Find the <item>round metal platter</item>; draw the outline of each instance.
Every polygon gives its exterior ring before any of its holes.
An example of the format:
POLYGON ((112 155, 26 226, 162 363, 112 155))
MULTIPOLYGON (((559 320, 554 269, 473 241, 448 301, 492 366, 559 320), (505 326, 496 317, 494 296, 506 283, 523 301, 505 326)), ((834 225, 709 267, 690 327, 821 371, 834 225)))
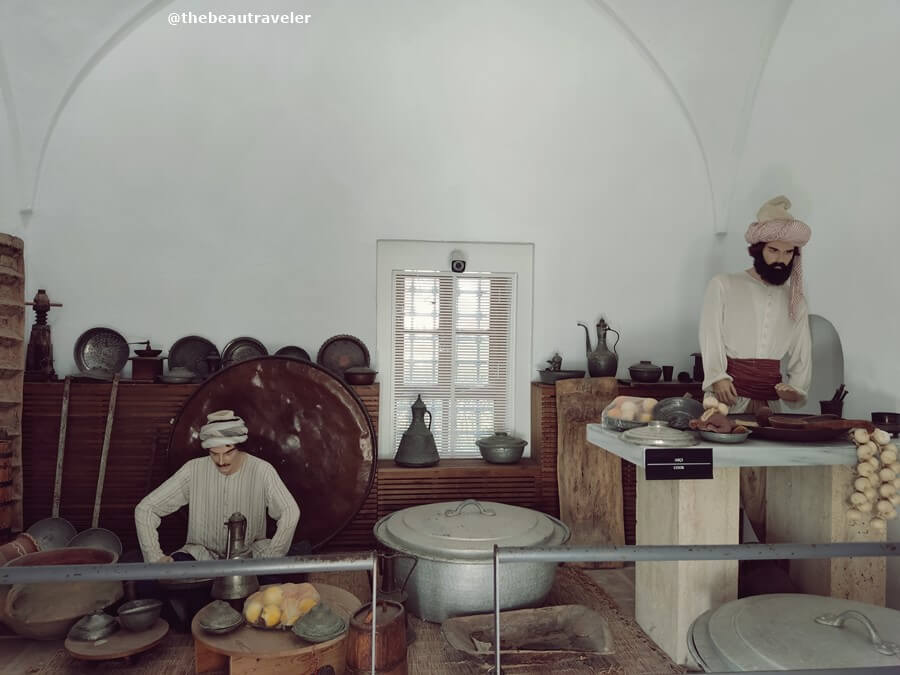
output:
POLYGON ((128 361, 130 349, 126 340, 121 334, 112 329, 101 327, 95 327, 83 333, 76 342, 74 350, 74 359, 77 366, 82 373, 97 371, 107 372, 111 375, 120 372, 128 361))
POLYGON ((374 480, 377 454, 375 429, 361 401, 347 384, 325 368, 310 362, 287 357, 270 356, 240 362, 214 374, 187 400, 175 421, 169 443, 169 469, 172 474, 189 459, 205 455, 199 440, 199 431, 209 413, 222 409, 232 410, 243 418, 249 430, 249 438, 242 448, 272 464, 298 503, 302 514, 293 541, 308 541, 313 549, 320 547, 341 531, 357 513, 365 501, 374 480))
POLYGON ((205 357, 212 355, 219 355, 218 350, 212 342, 200 336, 187 336, 177 340, 168 350, 168 366, 170 370, 177 367, 184 367, 201 377, 206 377, 209 373, 209 364, 205 357))
POLYGON ((223 365, 227 365, 268 355, 268 350, 260 341, 250 337, 240 337, 232 340, 224 347, 222 354, 222 359, 223 365))

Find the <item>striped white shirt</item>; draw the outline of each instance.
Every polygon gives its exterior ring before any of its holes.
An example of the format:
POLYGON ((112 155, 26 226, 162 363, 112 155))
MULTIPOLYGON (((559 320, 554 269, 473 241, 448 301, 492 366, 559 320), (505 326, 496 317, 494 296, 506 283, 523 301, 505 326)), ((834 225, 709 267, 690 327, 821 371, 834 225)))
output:
POLYGON ((271 464, 247 453, 239 470, 231 475, 222 475, 210 457, 203 457, 189 460, 172 476, 143 499, 135 509, 135 522, 141 552, 146 562, 154 562, 164 555, 159 543, 158 530, 162 518, 187 505, 189 510, 187 543, 178 550, 189 554, 198 560, 219 559, 227 555, 227 529, 224 522, 237 511, 247 518, 246 541, 250 543, 253 557, 280 557, 286 555, 290 547, 299 518, 299 507, 271 464), (272 540, 266 539, 266 511, 278 524, 272 540))

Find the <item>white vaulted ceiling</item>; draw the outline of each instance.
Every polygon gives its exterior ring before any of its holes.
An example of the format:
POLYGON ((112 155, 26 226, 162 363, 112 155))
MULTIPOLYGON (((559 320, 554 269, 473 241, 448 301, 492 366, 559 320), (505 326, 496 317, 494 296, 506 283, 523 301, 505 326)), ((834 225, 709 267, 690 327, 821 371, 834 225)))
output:
MULTIPOLYGON (((663 0, 568 0, 590 3, 627 35, 634 46, 664 82, 691 127, 706 167, 716 231, 725 231, 736 169, 739 163, 759 81, 769 53, 792 0, 684 0, 676 3, 663 0)), ((14 162, 19 180, 20 210, 29 211, 36 197, 44 152, 59 116, 79 84, 104 56, 146 18, 154 15, 172 0, 93 0, 75 3, 70 0, 7 0, 0 4, 0 87, 3 91, 14 162)), ((565 11, 565 3, 558 2, 558 11, 565 11)), ((389 1, 382 8, 389 13, 389 1)))
POLYGON ((30 210, 36 193, 43 154, 56 122, 71 95, 96 63, 120 40, 144 19, 171 0, 92 0, 81 2, 66 0, 4 0, 0 5, 0 82, 8 123, 11 144, 19 180, 20 208, 24 211, 30 210))

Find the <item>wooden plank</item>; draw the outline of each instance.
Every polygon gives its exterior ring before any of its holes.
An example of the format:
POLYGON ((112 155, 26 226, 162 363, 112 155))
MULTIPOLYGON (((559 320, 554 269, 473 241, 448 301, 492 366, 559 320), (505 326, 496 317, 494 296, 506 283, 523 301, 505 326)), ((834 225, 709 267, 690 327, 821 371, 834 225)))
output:
MULTIPOLYGON (((572 535, 569 545, 576 546, 624 545, 623 504, 620 457, 587 443, 586 424, 601 421, 602 411, 617 394, 617 384, 614 378, 564 379, 556 383, 558 426, 558 478, 561 520, 570 528, 572 535)), ((584 563, 588 567, 621 567, 623 563, 584 563)))

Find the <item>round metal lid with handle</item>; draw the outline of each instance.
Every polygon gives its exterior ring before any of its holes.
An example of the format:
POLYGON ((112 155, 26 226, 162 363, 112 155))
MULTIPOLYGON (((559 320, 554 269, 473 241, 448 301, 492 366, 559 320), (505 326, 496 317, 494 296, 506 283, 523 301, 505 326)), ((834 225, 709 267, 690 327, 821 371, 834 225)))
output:
POLYGON ((822 596, 798 594, 771 594, 745 598, 727 603, 713 612, 708 621, 709 638, 718 655, 736 671, 824 668, 853 668, 900 665, 900 611, 863 603, 822 596))
POLYGON ((493 546, 549 546, 562 544, 569 539, 569 530, 563 523, 552 517, 534 510, 495 502, 484 502, 470 499, 464 501, 435 503, 408 508, 386 516, 375 523, 374 534, 380 542, 396 550, 413 555, 454 562, 489 561, 493 558, 493 546))

